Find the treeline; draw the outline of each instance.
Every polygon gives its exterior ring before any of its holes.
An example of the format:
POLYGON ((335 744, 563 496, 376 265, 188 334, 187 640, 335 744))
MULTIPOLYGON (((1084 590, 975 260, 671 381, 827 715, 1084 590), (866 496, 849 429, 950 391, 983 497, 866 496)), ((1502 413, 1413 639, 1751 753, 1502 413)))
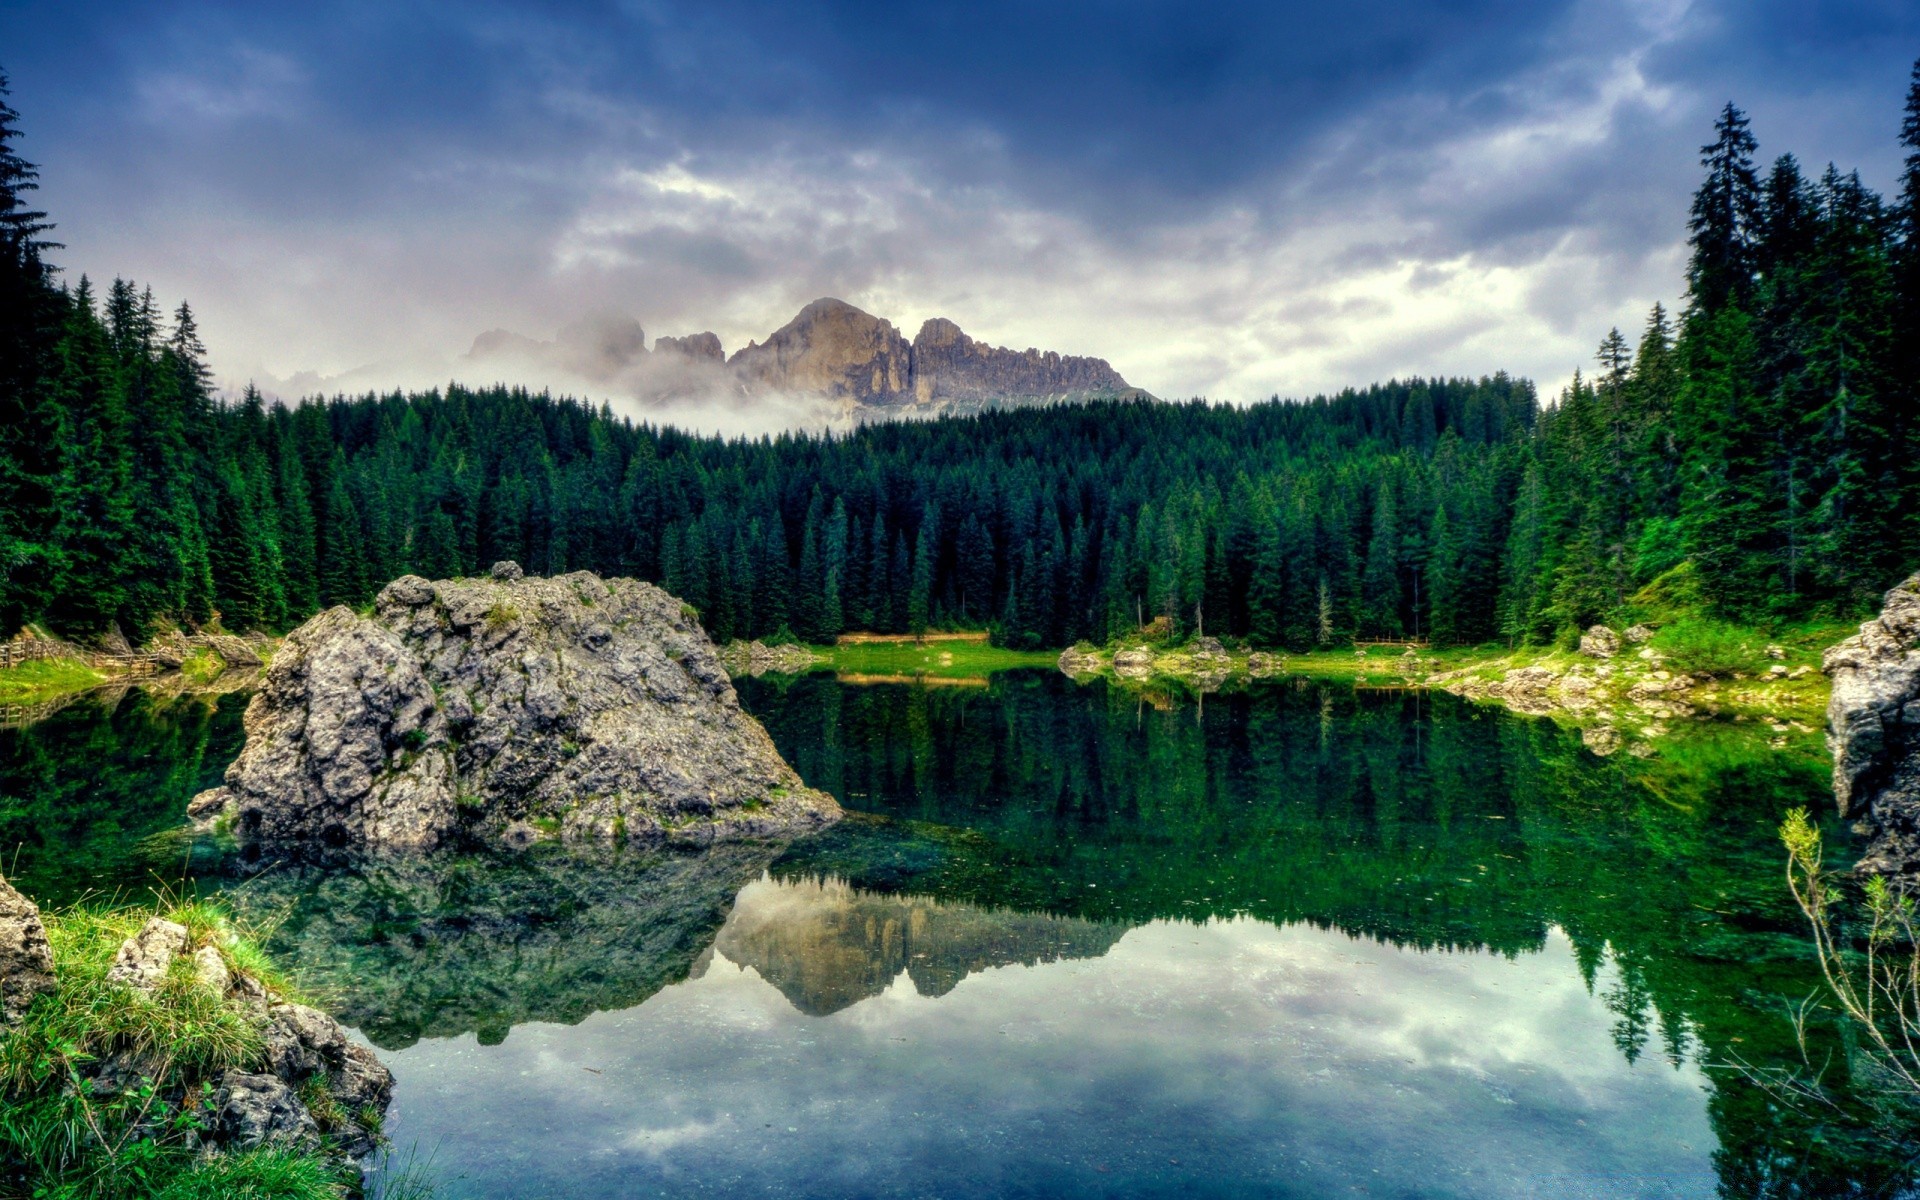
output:
POLYGON ((1719 121, 1694 209, 1688 307, 1676 321, 1656 309, 1636 349, 1616 331, 1601 345, 1599 369, 1543 410, 1524 380, 1408 380, 1294 404, 1102 403, 867 427, 847 434, 719 440, 617 419, 606 408, 500 388, 305 401, 293 406, 214 399, 189 308, 163 319, 149 293, 118 280, 99 297, 86 279, 65 287, 46 262, 45 217, 26 205, 34 171, 13 152, 14 113, 0 113, 0 621, 88 634, 115 624, 135 638, 164 622, 281 629, 327 604, 362 604, 391 576, 468 574, 508 557, 544 574, 583 569, 653 578, 697 607, 714 636, 828 639, 845 630, 991 626, 1004 644, 1041 647, 1121 636, 1159 618, 1171 637, 1203 632, 1296 649, 1359 637, 1428 636, 1441 643, 1552 638, 1616 612, 1641 586, 1677 570, 1726 615, 1751 621, 1857 610, 1920 558, 1919 255, 1920 71, 1902 140, 1914 153, 1893 206, 1833 169, 1810 181, 1788 157, 1760 179, 1744 117, 1730 105, 1719 121))

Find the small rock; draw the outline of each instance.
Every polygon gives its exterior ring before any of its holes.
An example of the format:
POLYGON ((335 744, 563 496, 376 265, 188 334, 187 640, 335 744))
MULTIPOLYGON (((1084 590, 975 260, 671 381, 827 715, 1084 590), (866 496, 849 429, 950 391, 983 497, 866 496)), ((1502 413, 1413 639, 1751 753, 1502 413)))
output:
POLYGON ((283 1004, 272 1007, 265 1036, 269 1066, 276 1076, 295 1083, 330 1069, 341 1061, 349 1042, 345 1031, 334 1019, 319 1011, 303 1005, 283 1004))
POLYGON ((343 1049, 341 1065, 330 1081, 329 1090, 342 1107, 355 1114, 368 1108, 384 1111, 391 1097, 394 1077, 371 1049, 358 1043, 348 1042, 343 1049))
POLYGON ((506 582, 518 581, 524 577, 524 571, 518 563, 510 560, 502 560, 494 563, 490 570, 490 577, 495 580, 506 582))
POLYGON ((1773 679, 1783 679, 1788 677, 1790 673, 1788 668, 1783 664, 1776 663, 1768 668, 1767 673, 1767 677, 1773 679))
POLYGON ((224 809, 232 796, 226 787, 215 787, 203 790, 195 795, 190 801, 187 808, 187 816, 194 821, 203 820, 224 809))
MULTIPOLYGON (((433 591, 430 582, 420 576, 411 574, 397 578, 384 587, 376 598, 376 606, 383 608, 392 606, 415 608, 425 605, 433 599, 433 591)), ((496 573, 501 569, 496 565, 496 573)))
POLYGON ((319 1128, 291 1085, 274 1075, 228 1071, 223 1077, 214 1104, 213 1133, 229 1149, 252 1149, 267 1145, 308 1148, 319 1146, 319 1128))
POLYGON ((232 984, 232 975, 217 947, 208 944, 194 953, 193 957, 196 979, 216 996, 225 997, 232 984))
POLYGON ((1636 624, 1629 627, 1625 632, 1624 637, 1627 642, 1633 644, 1644 644, 1652 638, 1656 631, 1650 626, 1643 624, 1636 624))
POLYGON ((1135 648, 1116 652, 1113 657, 1113 668, 1117 673, 1127 676, 1145 676, 1151 672, 1153 657, 1151 650, 1143 645, 1135 648))
POLYGON ((1590 628, 1582 635, 1579 645, 1580 652, 1591 657, 1606 659, 1614 657, 1620 651, 1621 643, 1620 635, 1607 626, 1596 624, 1590 628))
POLYGON ((1778 644, 1768 644, 1765 648, 1764 653, 1767 658, 1773 660, 1783 660, 1786 656, 1786 651, 1784 647, 1778 644))
POLYGON ((189 949, 189 934, 184 926, 154 916, 148 920, 141 930, 122 944, 105 978, 108 983, 118 983, 149 990, 157 986, 166 976, 174 959, 189 949))
POLYGON ((1803 664, 1794 668, 1787 673, 1787 678, 1791 680, 1797 680, 1805 677, 1812 673, 1814 669, 1809 665, 1803 664))
POLYGON ((18 1021, 36 996, 55 991, 54 965, 49 942, 37 906, 0 877, 0 1025, 10 1025, 18 1021))

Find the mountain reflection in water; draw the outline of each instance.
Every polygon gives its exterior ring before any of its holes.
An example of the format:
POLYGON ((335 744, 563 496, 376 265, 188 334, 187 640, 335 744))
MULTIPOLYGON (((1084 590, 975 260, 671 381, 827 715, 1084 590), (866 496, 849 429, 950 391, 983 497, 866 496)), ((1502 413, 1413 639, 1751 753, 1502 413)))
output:
POLYGON ((991 967, 1097 957, 1107 952, 1127 929, 1122 925, 945 903, 925 897, 870 895, 835 880, 756 881, 741 891, 715 945, 716 954, 743 967, 751 967, 804 1014, 824 1017, 886 990, 903 972, 921 997, 943 997, 969 975, 991 967))

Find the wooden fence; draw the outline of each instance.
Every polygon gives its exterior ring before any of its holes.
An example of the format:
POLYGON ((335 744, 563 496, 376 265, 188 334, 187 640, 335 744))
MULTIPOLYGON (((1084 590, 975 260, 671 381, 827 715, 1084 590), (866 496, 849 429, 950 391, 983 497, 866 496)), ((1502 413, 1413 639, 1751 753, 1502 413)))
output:
POLYGON ((42 639, 22 639, 0 644, 0 669, 12 668, 34 661, 59 660, 77 660, 93 668, 129 674, 144 674, 159 671, 166 666, 162 659, 152 653, 112 654, 88 650, 66 643, 42 639))

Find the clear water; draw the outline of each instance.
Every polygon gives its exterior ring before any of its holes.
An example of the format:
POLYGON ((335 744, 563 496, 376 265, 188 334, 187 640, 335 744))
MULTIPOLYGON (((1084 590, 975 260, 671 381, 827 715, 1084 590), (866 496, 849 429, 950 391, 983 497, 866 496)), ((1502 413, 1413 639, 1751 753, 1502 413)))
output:
POLYGON ((852 814, 829 834, 788 846, 728 846, 703 855, 538 851, 514 856, 450 855, 327 871, 185 861, 162 831, 237 749, 239 700, 82 706, 0 737, 0 829, 22 888, 57 901, 89 889, 135 891, 147 871, 226 891, 243 913, 277 920, 274 943, 383 1054, 399 1079, 389 1131, 451 1197, 719 1195, 912 1196, 1678 1197, 1896 1194, 1908 1172, 1873 1156, 1874 1133, 1781 1105, 1740 1070, 1798 1063, 1788 1009, 1818 984, 1797 916, 1785 905, 1775 827, 1787 807, 1824 805, 1824 766, 1811 748, 1775 753, 1736 726, 1700 732, 1649 760, 1595 758, 1570 731, 1438 697, 1277 680, 1231 696, 1146 698, 1027 671, 976 688, 744 681, 741 694, 809 782, 834 792, 852 814))

